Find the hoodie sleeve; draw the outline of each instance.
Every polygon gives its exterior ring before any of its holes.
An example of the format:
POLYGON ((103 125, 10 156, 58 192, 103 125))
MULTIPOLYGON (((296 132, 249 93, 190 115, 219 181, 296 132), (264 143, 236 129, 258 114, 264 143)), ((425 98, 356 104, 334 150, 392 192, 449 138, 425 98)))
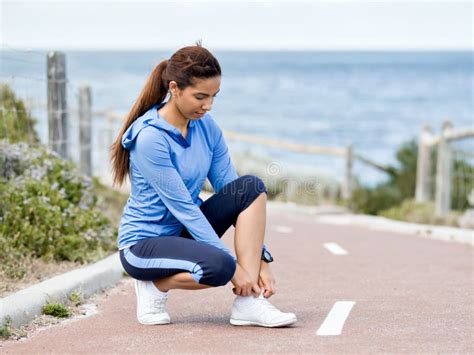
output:
MULTIPOLYGON (((239 177, 232 163, 222 131, 218 125, 212 120, 214 128, 214 135, 215 143, 211 165, 209 172, 207 176, 215 192, 219 192, 223 186, 239 177)), ((262 251, 267 249, 265 244, 263 244, 262 251)))
POLYGON ((172 163, 168 143, 163 138, 157 130, 153 129, 144 129, 138 136, 131 152, 131 157, 133 155, 133 162, 143 176, 154 189, 160 197, 165 205, 169 210, 186 228, 195 240, 212 245, 224 251, 236 259, 217 235, 212 227, 198 206, 194 203, 190 194, 180 175, 172 163))
POLYGON ((230 158, 227 146, 223 136, 222 130, 213 122, 214 133, 213 137, 215 142, 211 164, 209 172, 207 176, 215 192, 219 192, 224 185, 238 178, 238 176, 230 158))

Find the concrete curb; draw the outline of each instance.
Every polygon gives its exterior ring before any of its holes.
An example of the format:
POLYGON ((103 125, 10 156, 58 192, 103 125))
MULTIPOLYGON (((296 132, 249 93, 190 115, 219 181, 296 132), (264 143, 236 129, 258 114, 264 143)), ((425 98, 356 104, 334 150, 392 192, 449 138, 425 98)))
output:
POLYGON ((343 206, 305 206, 289 202, 267 201, 267 208, 279 211, 290 211, 312 216, 314 221, 327 224, 336 225, 355 225, 374 230, 383 231, 387 231, 418 236, 424 238, 464 244, 474 246, 474 229, 422 224, 393 220, 385 217, 368 215, 352 214, 348 209, 343 206))
POLYGON ((119 258, 119 254, 115 253, 96 263, 59 275, 0 299, 0 326, 3 324, 5 317, 9 316, 12 320, 12 326, 17 327, 26 324, 37 316, 42 314, 42 309, 45 303, 49 301, 63 302, 67 300, 69 294, 74 291, 80 291, 84 296, 88 296, 104 288, 112 285, 118 282, 123 276, 123 269, 119 258))
POLYGON ((301 205, 292 202, 274 201, 267 201, 267 209, 275 211, 286 211, 308 215, 333 215, 350 214, 350 211, 347 207, 335 205, 323 205, 319 206, 301 205))
POLYGON ((355 225, 365 227, 373 230, 386 231, 408 234, 413 234, 424 238, 440 240, 448 242, 455 242, 474 246, 474 230, 452 227, 430 225, 411 223, 393 220, 384 217, 363 215, 345 214, 340 215, 326 215, 316 216, 315 220, 322 223, 337 225, 355 225))

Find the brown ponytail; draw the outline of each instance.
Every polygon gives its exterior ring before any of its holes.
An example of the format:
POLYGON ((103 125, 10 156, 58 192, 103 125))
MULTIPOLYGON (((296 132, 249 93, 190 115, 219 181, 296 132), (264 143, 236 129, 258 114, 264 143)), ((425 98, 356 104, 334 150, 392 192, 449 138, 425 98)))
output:
POLYGON ((173 54, 169 60, 164 60, 155 67, 148 79, 138 98, 129 113, 116 139, 111 148, 111 153, 113 180, 113 184, 118 186, 122 185, 125 179, 129 174, 129 151, 122 147, 122 136, 136 119, 148 111, 152 106, 163 102, 167 94, 170 81, 175 81, 181 90, 193 85, 193 78, 211 78, 221 75, 221 68, 216 58, 198 42, 195 46, 184 47, 173 54))

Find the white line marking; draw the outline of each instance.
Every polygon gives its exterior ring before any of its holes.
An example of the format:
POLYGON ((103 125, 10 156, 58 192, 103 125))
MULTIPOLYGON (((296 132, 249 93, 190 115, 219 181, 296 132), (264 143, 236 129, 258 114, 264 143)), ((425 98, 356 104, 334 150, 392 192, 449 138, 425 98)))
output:
POLYGON ((276 225, 275 227, 274 225, 272 229, 277 232, 287 234, 291 233, 294 230, 290 227, 280 225, 276 225))
POLYGON ((337 244, 335 243, 325 243, 324 246, 327 249, 331 252, 336 255, 345 255, 349 253, 337 244))
POLYGON ((327 335, 340 335, 342 331, 343 326, 355 302, 351 301, 340 301, 335 303, 324 321, 320 327, 315 334, 320 336, 327 335))

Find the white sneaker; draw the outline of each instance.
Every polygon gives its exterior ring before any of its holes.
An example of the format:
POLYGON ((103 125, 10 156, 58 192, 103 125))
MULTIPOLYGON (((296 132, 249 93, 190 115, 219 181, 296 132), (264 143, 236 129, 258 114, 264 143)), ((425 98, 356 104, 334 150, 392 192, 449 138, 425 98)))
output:
POLYGON ((170 324, 170 317, 165 308, 165 306, 168 296, 168 292, 163 292, 156 288, 152 281, 147 281, 135 280, 135 288, 137 300, 137 316, 138 322, 145 325, 164 324, 170 324))
POLYGON ((266 327, 280 327, 290 325, 297 321, 296 315, 293 313, 286 313, 282 312, 272 305, 268 300, 264 298, 263 293, 257 298, 251 295, 252 296, 241 297, 243 296, 237 296, 233 303, 230 323, 233 325, 254 325, 266 327))

